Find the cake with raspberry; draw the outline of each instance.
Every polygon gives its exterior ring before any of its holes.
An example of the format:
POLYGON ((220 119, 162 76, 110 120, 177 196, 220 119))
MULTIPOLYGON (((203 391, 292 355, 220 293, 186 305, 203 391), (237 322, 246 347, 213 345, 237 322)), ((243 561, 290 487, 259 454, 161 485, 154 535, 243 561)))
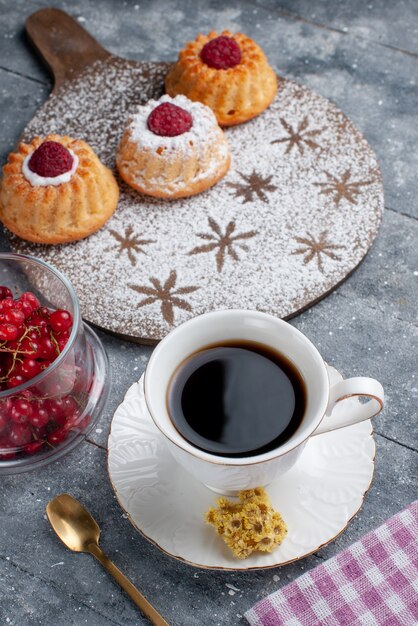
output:
POLYGON ((195 40, 186 44, 179 54, 178 60, 171 68, 166 76, 165 85, 167 94, 173 97, 179 94, 183 94, 193 101, 198 101, 210 107, 215 113, 218 123, 222 126, 229 126, 242 123, 258 115, 268 107, 277 93, 277 78, 261 48, 253 40, 241 33, 233 34, 225 29, 219 36, 215 31, 205 35, 199 34, 195 40))
POLYGON ((135 114, 130 118, 120 143, 116 158, 117 168, 122 178, 132 187, 145 194, 157 197, 174 199, 197 194, 211 187, 225 175, 230 166, 230 153, 226 139, 211 109, 198 102, 193 102, 181 95, 174 98, 166 95, 157 100, 151 100, 143 106, 139 106, 135 114))
POLYGON ((115 177, 109 169, 103 165, 90 146, 83 140, 51 134, 44 138, 36 137, 28 144, 20 143, 16 151, 9 155, 7 164, 3 168, 3 176, 0 186, 0 219, 7 228, 20 237, 31 242, 51 244, 66 243, 86 237, 97 230, 108 220, 115 210, 118 202, 119 190, 115 177))

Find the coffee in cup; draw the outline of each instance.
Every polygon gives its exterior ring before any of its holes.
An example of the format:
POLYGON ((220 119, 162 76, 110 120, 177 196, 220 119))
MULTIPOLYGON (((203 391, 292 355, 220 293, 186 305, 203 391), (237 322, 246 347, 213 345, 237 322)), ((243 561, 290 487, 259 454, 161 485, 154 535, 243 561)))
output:
MULTIPOLYGON (((160 430, 171 453, 184 469, 215 491, 230 495, 240 490, 267 484, 290 469, 298 460, 310 438, 369 419, 381 411, 384 403, 384 391, 379 381, 365 377, 354 377, 330 384, 327 367, 315 346, 298 330, 286 322, 261 312, 248 310, 219 310, 196 317, 177 327, 163 339, 153 352, 145 372, 144 395, 149 412, 156 427, 160 430), (272 380, 278 382, 278 369, 289 379, 286 394, 290 396, 290 386, 299 403, 296 411, 288 407, 273 429, 270 418, 274 413, 273 407, 267 422, 258 409, 268 401, 266 388, 257 389, 255 381, 261 382, 254 368, 250 367, 252 360, 262 358, 267 373, 271 369, 272 380), (241 380, 242 371, 235 370, 236 388, 231 396, 231 405, 237 410, 231 423, 232 431, 224 441, 222 432, 227 433, 226 414, 215 415, 214 410, 226 389, 230 389, 234 378, 228 373, 230 384, 226 387, 219 373, 203 380, 194 377, 213 359, 221 366, 232 348, 231 360, 239 364, 244 361, 241 350, 245 351, 248 358, 245 379, 241 380), (249 408, 241 435, 237 426, 248 404, 249 408), (216 421, 221 435, 204 430, 216 421), (370 398, 367 404, 352 400, 357 396, 370 398), (244 392, 244 400, 239 400, 236 390, 244 392), (182 407, 187 395, 189 405, 182 407)), ((277 401, 276 416, 282 411, 283 397, 272 396, 277 401)))
POLYGON ((302 376, 292 362, 282 354, 268 346, 256 342, 231 340, 202 348, 182 362, 176 370, 170 382, 167 395, 168 412, 175 427, 183 437, 193 445, 207 452, 227 457, 244 457, 258 455, 276 448, 288 440, 300 426, 305 412, 306 402, 306 387, 302 376))

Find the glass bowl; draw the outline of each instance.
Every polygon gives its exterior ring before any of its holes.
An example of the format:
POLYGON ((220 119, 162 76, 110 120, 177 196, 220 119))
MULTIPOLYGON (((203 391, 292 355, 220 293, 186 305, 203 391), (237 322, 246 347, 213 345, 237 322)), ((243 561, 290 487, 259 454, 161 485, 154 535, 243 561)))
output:
MULTIPOLYGON (((67 342, 60 352, 56 341, 56 358, 39 374, 17 386, 0 391, 0 474, 11 474, 30 470, 44 465, 65 455, 85 439, 96 423, 105 405, 110 387, 108 359, 102 344, 96 334, 81 319, 78 301, 72 285, 64 275, 49 264, 30 256, 8 253, 0 253, 0 284, 9 288, 16 300, 23 292, 33 292, 37 297, 41 306, 53 310, 64 309, 72 315, 73 323, 67 342)), ((23 359, 29 357, 23 348, 24 344, 18 341, 12 355, 0 355, 3 359, 23 359)), ((8 344, 0 340, 0 352, 9 351, 8 344)), ((4 370, 1 375, 5 379, 4 370)))

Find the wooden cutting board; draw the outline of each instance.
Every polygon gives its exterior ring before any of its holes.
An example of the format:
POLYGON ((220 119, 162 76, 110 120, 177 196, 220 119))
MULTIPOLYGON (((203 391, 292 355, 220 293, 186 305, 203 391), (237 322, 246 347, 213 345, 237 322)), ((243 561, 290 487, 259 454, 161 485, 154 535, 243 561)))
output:
MULTIPOLYGON (((198 196, 175 201, 164 201, 142 196, 121 182, 121 198, 115 215, 99 232, 80 242, 59 246, 40 246, 11 237, 13 250, 42 258, 65 272, 75 287, 85 319, 105 329, 137 341, 156 342, 173 327, 193 316, 218 308, 254 308, 287 319, 317 302, 340 284, 364 258, 377 232, 383 211, 383 191, 380 171, 373 151, 353 124, 334 104, 304 86, 279 77, 279 94, 269 109, 251 122, 225 130, 233 154, 230 172, 218 185, 198 196)), ((23 132, 24 139, 53 132, 86 139, 107 165, 114 168, 115 152, 128 116, 138 105, 163 94, 163 80, 169 64, 129 61, 109 54, 69 15, 56 9, 43 9, 29 17, 25 25, 29 36, 51 70, 55 80, 53 92, 23 132)))

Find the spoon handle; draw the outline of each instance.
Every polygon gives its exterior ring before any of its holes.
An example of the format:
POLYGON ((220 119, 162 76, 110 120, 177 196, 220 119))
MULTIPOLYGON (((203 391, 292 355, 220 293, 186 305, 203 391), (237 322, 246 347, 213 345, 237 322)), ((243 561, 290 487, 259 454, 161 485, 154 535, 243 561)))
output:
POLYGON ((93 543, 88 546, 88 550, 102 565, 108 572, 125 591, 146 617, 148 617, 154 626, 170 626, 165 620, 137 589, 130 581, 116 566, 107 556, 99 546, 99 545, 93 543))

